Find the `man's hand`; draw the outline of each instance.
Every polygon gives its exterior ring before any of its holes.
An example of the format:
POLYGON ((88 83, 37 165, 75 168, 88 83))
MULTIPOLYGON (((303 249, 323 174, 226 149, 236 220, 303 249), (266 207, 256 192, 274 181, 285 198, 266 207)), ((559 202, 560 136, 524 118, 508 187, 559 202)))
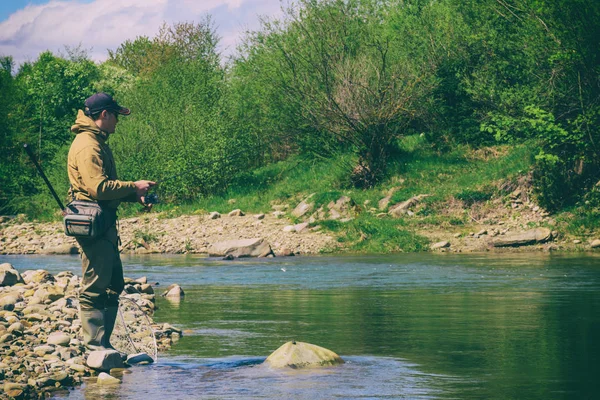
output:
POLYGON ((144 206, 144 211, 148 212, 152 209, 152 204, 146 204, 145 200, 145 196, 150 188, 156 185, 155 181, 142 180, 134 182, 136 189, 136 194, 138 202, 144 206))
POLYGON ((134 182, 134 184, 136 188, 136 195, 139 197, 143 196, 147 193, 150 188, 156 185, 155 181, 141 180, 139 181, 134 182))

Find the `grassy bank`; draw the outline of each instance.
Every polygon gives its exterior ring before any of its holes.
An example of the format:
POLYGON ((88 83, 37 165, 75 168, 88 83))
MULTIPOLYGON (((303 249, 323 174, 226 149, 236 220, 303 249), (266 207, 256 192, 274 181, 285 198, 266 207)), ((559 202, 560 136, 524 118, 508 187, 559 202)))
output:
MULTIPOLYGON (((331 161, 311 161, 294 158, 247 173, 232 184, 225 195, 202 198, 196 202, 182 205, 158 204, 155 209, 164 219, 180 215, 216 211, 226 213, 236 208, 252 213, 271 212, 273 205, 287 205, 288 215, 299 202, 311 194, 316 209, 343 196, 349 196, 355 204, 352 210, 353 220, 346 222, 329 220, 314 222, 333 233, 346 250, 364 253, 378 253, 427 250, 430 241, 417 232, 429 229, 461 231, 468 232, 473 224, 485 218, 486 210, 492 211, 499 207, 499 201, 517 189, 527 190, 527 176, 534 160, 528 146, 503 146, 474 150, 468 147, 457 147, 451 152, 438 152, 422 137, 417 135, 404 138, 398 145, 398 150, 390 162, 388 178, 375 187, 365 190, 356 190, 341 177, 348 176, 348 168, 352 168, 353 159, 343 154, 331 161), (390 206, 418 195, 428 195, 409 213, 398 218, 382 215, 377 203, 391 192, 390 206)), ((593 228, 589 212, 582 212, 578 218, 593 228)), ((126 209, 126 215, 132 215, 139 207, 131 206, 126 209)), ((558 217, 569 226, 569 214, 562 214, 558 217)))

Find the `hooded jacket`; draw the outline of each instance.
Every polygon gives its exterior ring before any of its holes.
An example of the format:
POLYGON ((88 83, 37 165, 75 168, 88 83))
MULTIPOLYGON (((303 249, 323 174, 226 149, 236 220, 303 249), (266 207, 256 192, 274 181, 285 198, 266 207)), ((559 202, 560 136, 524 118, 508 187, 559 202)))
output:
POLYGON ((136 188, 134 182, 118 180, 116 167, 112 152, 106 142, 108 134, 99 129, 93 120, 85 115, 83 111, 79 109, 76 121, 70 130, 77 135, 71 145, 68 156, 68 174, 71 186, 70 192, 71 198, 78 200, 97 201, 104 207, 116 209, 121 201, 135 201, 136 188))

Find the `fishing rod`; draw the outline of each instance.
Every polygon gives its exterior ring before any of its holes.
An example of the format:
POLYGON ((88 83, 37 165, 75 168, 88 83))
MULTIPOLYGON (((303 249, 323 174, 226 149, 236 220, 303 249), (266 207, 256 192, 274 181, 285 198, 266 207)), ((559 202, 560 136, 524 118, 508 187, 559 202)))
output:
POLYGON ((23 146, 26 152, 37 169, 39 173, 45 182, 54 198, 58 204, 60 208, 63 213, 65 212, 65 208, 63 204, 46 176, 38 162, 37 162, 33 153, 31 149, 26 142, 23 146))

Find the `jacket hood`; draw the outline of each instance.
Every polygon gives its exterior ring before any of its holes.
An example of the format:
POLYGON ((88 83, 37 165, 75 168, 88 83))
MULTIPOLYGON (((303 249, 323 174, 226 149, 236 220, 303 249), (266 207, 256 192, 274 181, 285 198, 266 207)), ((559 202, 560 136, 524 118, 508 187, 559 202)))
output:
POLYGON ((100 129, 90 117, 86 116, 82 110, 79 110, 77 116, 75 124, 71 128, 71 132, 78 134, 84 132, 90 132, 99 135, 105 139, 107 138, 107 134, 100 129))

